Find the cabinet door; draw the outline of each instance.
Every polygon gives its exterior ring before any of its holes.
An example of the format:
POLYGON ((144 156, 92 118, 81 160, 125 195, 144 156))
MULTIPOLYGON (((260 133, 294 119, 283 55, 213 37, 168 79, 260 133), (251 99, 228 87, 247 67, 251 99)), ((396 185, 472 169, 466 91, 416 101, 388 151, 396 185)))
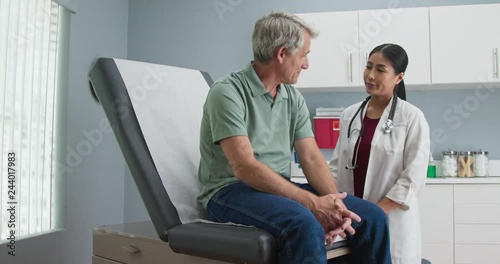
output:
POLYGON ((454 260, 454 244, 453 195, 453 185, 441 184, 427 184, 419 200, 420 204, 420 208, 423 245, 423 257, 433 263, 452 264, 454 260))
MULTIPOLYGON (((359 42, 361 54, 360 59, 360 65, 365 68, 369 52, 375 47, 384 43, 392 43, 397 44, 404 48, 407 53, 409 58, 409 62, 404 79, 406 84, 431 84, 429 25, 429 19, 428 8, 397 8, 395 9, 367 10, 359 12, 359 42)), ((363 84, 363 78, 360 83, 363 84)))
POLYGON ((432 83, 473 83, 498 81, 498 55, 496 52, 500 46, 500 35, 498 32, 498 26, 500 23, 500 5, 496 4, 478 5, 434 7, 430 8, 431 49, 432 83))
POLYGON ((455 264, 490 264, 497 263, 500 258, 500 251, 498 245, 481 245, 471 244, 465 245, 457 244, 455 248, 456 256, 456 260, 455 264))
POLYGON ((500 256, 500 218, 500 196, 498 195, 500 188, 500 184, 456 184, 454 187, 455 215, 455 260, 457 264, 466 263, 497 263, 500 256))
POLYGON ((309 69, 303 70, 295 87, 300 88, 346 87, 355 86, 359 86, 359 77, 360 72, 359 61, 358 34, 357 36, 358 22, 358 11, 350 12, 333 12, 317 13, 297 14, 320 31, 319 36, 311 42, 311 50, 308 56, 309 60, 309 69))

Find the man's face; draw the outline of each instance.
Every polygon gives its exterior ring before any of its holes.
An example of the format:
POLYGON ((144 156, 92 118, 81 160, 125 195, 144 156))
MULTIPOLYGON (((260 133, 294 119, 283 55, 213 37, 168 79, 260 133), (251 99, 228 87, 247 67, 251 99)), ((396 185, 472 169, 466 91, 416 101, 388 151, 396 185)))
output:
POLYGON ((307 56, 310 50, 311 39, 309 33, 305 32, 304 35, 304 43, 303 47, 298 49, 292 54, 285 54, 283 61, 283 79, 282 83, 289 84, 296 84, 301 71, 308 68, 309 64, 307 56))

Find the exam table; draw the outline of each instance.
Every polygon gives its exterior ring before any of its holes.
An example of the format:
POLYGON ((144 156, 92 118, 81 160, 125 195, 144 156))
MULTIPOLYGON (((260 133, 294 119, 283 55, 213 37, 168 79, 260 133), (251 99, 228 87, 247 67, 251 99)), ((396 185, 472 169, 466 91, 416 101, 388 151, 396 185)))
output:
MULTIPOLYGON (((206 220, 205 211, 196 199, 198 193, 197 172, 200 157, 199 150, 199 135, 203 105, 212 81, 208 74, 198 70, 112 58, 98 58, 89 71, 89 80, 94 94, 104 110, 159 238, 166 243, 175 252, 215 260, 237 263, 276 263, 277 255, 277 241, 269 232, 252 227, 230 224, 217 224, 206 220)), ((327 248, 328 259, 348 253, 347 241, 340 241, 327 248)))

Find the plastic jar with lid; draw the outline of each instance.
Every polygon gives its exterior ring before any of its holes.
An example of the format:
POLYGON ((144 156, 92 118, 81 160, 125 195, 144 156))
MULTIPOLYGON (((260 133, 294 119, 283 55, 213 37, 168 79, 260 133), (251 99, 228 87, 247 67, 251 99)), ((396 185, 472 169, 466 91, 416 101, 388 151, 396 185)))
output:
POLYGON ((456 177, 458 174, 458 159, 457 152, 455 151, 449 150, 447 151, 443 151, 442 154, 442 160, 441 164, 442 170, 442 176, 447 177, 456 177))
POLYGON ((458 153, 458 177, 471 177, 475 176, 473 168, 474 162, 474 153, 471 151, 463 151, 458 153))
POLYGON ((474 152, 474 173, 476 176, 480 176, 484 177, 485 176, 489 176, 489 162, 488 153, 489 152, 480 150, 481 151, 474 152))

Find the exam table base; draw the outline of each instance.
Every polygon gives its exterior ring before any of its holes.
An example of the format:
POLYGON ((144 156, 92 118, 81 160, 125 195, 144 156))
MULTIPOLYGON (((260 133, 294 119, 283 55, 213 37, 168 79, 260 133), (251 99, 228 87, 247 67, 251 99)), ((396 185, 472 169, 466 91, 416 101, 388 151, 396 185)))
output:
MULTIPOLYGON (((118 263, 141 264, 167 264, 218 264, 229 263, 199 257, 176 253, 172 251, 167 242, 160 240, 156 234, 150 221, 133 223, 95 227, 93 231, 93 251, 92 264, 114 264, 118 263)), ((350 254, 350 250, 347 246, 327 251, 327 258, 331 260, 350 254)), ((329 261, 329 263, 338 263, 336 262, 329 261)))

